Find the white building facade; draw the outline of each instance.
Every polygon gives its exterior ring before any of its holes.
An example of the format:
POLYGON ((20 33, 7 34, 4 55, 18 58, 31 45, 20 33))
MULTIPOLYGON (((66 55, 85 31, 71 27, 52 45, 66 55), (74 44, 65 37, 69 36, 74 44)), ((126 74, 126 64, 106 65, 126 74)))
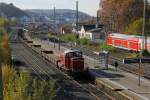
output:
POLYGON ((102 37, 101 32, 102 28, 97 28, 95 27, 96 28, 92 27, 94 28, 90 27, 87 28, 86 26, 82 26, 80 32, 79 33, 79 37, 82 38, 86 38, 92 41, 96 42, 101 41, 102 37))

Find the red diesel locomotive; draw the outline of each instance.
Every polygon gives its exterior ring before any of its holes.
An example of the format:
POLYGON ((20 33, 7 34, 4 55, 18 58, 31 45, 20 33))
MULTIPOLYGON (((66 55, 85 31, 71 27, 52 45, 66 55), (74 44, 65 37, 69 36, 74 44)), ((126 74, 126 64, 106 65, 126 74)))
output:
POLYGON ((57 67, 62 70, 66 71, 70 73, 82 73, 87 71, 89 69, 85 68, 84 63, 84 59, 82 54, 83 53, 77 50, 67 50, 62 54, 60 54, 57 62, 57 67))

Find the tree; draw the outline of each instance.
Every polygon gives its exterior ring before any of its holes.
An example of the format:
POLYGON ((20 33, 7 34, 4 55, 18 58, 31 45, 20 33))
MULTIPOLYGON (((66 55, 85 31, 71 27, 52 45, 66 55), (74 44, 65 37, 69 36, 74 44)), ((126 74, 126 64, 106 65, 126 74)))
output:
MULTIPOLYGON (((137 20, 143 16, 143 0, 101 0, 101 1, 100 5, 102 9, 98 11, 98 17, 104 19, 104 18, 108 20, 106 21, 110 21, 113 25, 112 26, 114 30, 118 32, 120 31, 124 31, 126 28, 128 26, 136 20, 137 20)), ((104 23, 110 24, 111 23, 107 23, 105 20, 101 20, 101 21, 105 21, 104 23)))
POLYGON ((126 28, 125 33, 129 34, 133 34, 142 33, 142 29, 143 19, 141 18, 137 20, 136 20, 132 23, 126 28))
POLYGON ((0 28, 7 28, 9 24, 9 22, 6 18, 0 17, 0 28))

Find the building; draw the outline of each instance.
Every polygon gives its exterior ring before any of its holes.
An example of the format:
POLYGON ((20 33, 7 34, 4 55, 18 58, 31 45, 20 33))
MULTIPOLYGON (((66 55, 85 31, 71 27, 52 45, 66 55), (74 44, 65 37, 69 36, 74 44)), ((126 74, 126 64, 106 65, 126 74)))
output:
POLYGON ((82 38, 86 38, 92 41, 96 42, 100 42, 100 41, 105 39, 105 34, 104 34, 100 31, 102 31, 102 25, 83 25, 81 28, 80 32, 79 33, 79 37, 82 38))

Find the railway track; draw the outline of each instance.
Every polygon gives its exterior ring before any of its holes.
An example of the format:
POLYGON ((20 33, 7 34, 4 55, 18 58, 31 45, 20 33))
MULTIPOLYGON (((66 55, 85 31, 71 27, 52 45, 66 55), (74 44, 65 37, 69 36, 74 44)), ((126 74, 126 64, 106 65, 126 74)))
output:
MULTIPOLYGON (((86 84, 88 83, 85 84, 84 82, 82 85, 82 82, 72 80, 72 81, 81 87, 85 87, 83 88, 90 93, 92 95, 98 99, 96 100, 101 100, 101 98, 104 98, 102 100, 104 99, 107 100, 113 100, 114 98, 109 95, 101 90, 100 89, 96 89, 98 88, 90 83, 86 84), (91 91, 92 91, 92 92, 91 93, 91 91)), ((39 52, 40 55, 40 52, 38 51, 35 52, 39 52)), ((64 76, 68 77, 67 75, 64 76)), ((70 78, 71 77, 69 77, 69 78, 70 78)))
MULTIPOLYGON (((118 58, 111 56, 109 56, 109 64, 113 65, 112 64, 115 62, 113 61, 117 61, 119 63, 119 67, 121 70, 129 72, 134 74, 138 74, 138 66, 140 65, 136 64, 131 64, 133 65, 128 64, 124 65, 122 60, 121 60, 118 58)), ((84 55, 88 56, 97 60, 99 59, 99 56, 95 54, 92 50, 90 50, 86 47, 80 46, 76 45, 78 46, 72 46, 74 45, 71 46, 63 42, 62 44, 61 42, 61 45, 67 48, 70 48, 77 49, 83 52, 84 55)), ((150 79, 150 65, 148 64, 142 64, 142 67, 144 70, 143 78, 144 77, 148 79, 150 79)), ((56 44, 60 43, 59 42, 57 39, 57 43, 54 44, 56 44)), ((53 42, 52 40, 51 42, 53 42)))
MULTIPOLYGON (((110 58, 108 59, 112 59, 108 61, 110 62, 108 63, 113 63, 114 61, 118 61, 119 65, 120 67, 121 65, 120 69, 121 69, 128 72, 135 74, 138 74, 138 70, 139 66, 140 65, 136 64, 128 65, 130 64, 124 65, 120 59, 110 56, 110 58)), ((144 73, 142 76, 148 79, 150 79, 150 66, 149 68, 150 65, 142 64, 142 67, 144 70, 143 74, 144 73)))
MULTIPOLYGON (((93 96, 94 97, 98 100, 110 100, 114 99, 114 98, 110 96, 106 93, 99 89, 99 91, 95 85, 90 86, 92 85, 90 84, 82 84, 76 81, 69 77, 65 74, 56 69, 54 64, 53 64, 42 58, 42 57, 39 52, 40 51, 35 51, 32 49, 25 46, 22 47, 24 48, 22 48, 20 53, 15 51, 14 53, 19 53, 20 55, 21 53, 20 58, 23 58, 24 62, 25 60, 27 64, 31 66, 30 68, 31 68, 33 72, 37 74, 38 77, 42 80, 44 80, 42 76, 41 75, 41 74, 45 76, 49 79, 54 79, 54 78, 58 80, 62 80, 61 81, 62 84, 66 84, 69 83, 73 85, 71 86, 74 86, 81 89, 81 88, 86 92, 93 96), (54 75, 54 77, 51 77, 50 74, 49 70, 53 70, 56 73, 58 74, 54 75), (47 65, 43 64, 44 61, 47 65), (52 67, 49 67, 50 66, 52 67), (61 76, 63 77, 60 77, 61 76)), ((60 84, 59 82, 56 84, 60 84)), ((15 48, 19 47, 18 46, 16 47, 15 48)), ((23 44, 19 44, 21 45, 23 44)), ((20 47, 21 47, 20 45, 19 48, 20 47)), ((65 86, 64 88, 66 88, 65 86)))
MULTIPOLYGON (((123 62, 123 60, 119 60, 121 59, 115 57, 109 56, 109 64, 113 65, 112 64, 116 61, 119 63, 119 67, 120 69, 134 74, 138 74, 138 64, 131 64, 133 65, 128 64, 124 65, 123 62)), ((61 45, 67 48, 70 48, 77 49, 83 52, 84 55, 88 56, 97 60, 99 59, 99 56, 94 53, 93 51, 88 49, 88 48, 80 46, 70 46, 64 43, 62 44, 61 45)), ((144 71, 143 77, 148 78, 146 79, 150 79, 150 65, 146 64, 142 64, 144 71)))

